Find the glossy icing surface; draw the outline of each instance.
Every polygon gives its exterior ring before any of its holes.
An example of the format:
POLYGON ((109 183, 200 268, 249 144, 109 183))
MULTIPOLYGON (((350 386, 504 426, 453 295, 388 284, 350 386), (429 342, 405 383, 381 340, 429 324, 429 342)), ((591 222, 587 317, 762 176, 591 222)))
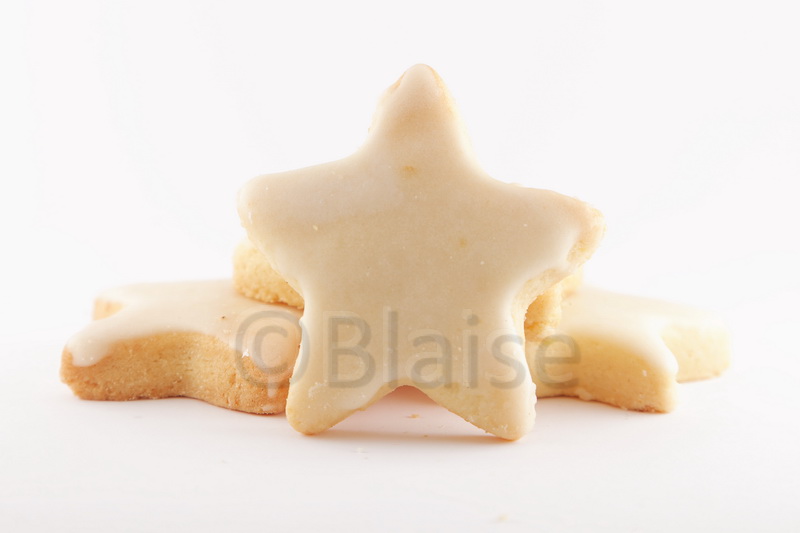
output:
POLYGON ((69 340, 66 347, 71 352, 75 366, 88 366, 94 364, 104 357, 114 342, 172 332, 191 332, 214 336, 257 363, 268 358, 272 360, 294 360, 299 342, 298 321, 301 313, 295 309, 280 305, 268 305, 243 297, 236 292, 230 280, 140 284, 115 288, 105 291, 98 297, 99 301, 122 306, 119 310, 110 316, 93 321, 69 340))
POLYGON ((478 167, 449 93, 434 70, 422 65, 411 68, 384 95, 363 148, 341 161, 254 179, 240 191, 239 214, 251 240, 276 269, 305 299, 303 347, 291 383, 286 415, 295 428, 308 434, 322 431, 401 385, 414 385, 444 406, 487 431, 506 438, 519 438, 532 427, 535 397, 524 358, 523 323, 525 309, 532 299, 576 268, 595 248, 602 232, 601 215, 581 202, 550 191, 530 189, 493 180, 478 167))
POLYGON ((577 396, 585 400, 597 400, 627 409, 646 411, 669 412, 676 406, 679 381, 709 378, 722 372, 729 365, 730 351, 727 329, 715 314, 680 304, 606 291, 588 286, 581 286, 562 301, 561 323, 543 339, 531 337, 526 352, 539 397, 558 396, 577 396))
POLYGON ((602 339, 609 344, 627 347, 628 351, 637 354, 651 365, 671 375, 677 375, 678 365, 674 355, 663 341, 663 333, 666 328, 677 323, 699 325, 716 321, 713 315, 684 305, 658 300, 616 293, 588 286, 582 286, 575 293, 564 300, 562 320, 558 328, 560 332, 578 337, 602 339))

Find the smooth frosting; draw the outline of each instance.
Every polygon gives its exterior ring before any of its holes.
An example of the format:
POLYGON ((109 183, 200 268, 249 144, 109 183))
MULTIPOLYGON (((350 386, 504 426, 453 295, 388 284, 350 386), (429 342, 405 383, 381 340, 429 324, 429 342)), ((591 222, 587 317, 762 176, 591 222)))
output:
POLYGON ((525 309, 533 299, 588 258, 602 235, 601 215, 580 201, 549 191, 526 188, 493 180, 478 167, 449 93, 436 72, 421 64, 407 71, 383 96, 365 144, 354 154, 337 162, 253 179, 240 191, 239 214, 250 238, 276 269, 304 299, 303 344, 289 391, 286 414, 293 427, 305 433, 321 432, 401 385, 415 385, 440 404, 487 431, 511 440, 522 436, 533 426, 535 395, 524 358, 523 322, 525 309))
POLYGON ((665 412, 671 411, 676 403, 678 381, 707 378, 720 373, 729 364, 729 342, 725 326, 715 315, 685 305, 611 292, 583 285, 562 301, 562 320, 551 336, 532 338, 527 347, 527 356, 539 397, 564 395, 577 396, 586 400, 598 400, 628 409, 665 412))
POLYGON ((293 361, 296 355, 300 336, 298 322, 301 312, 288 306, 264 304, 239 295, 230 280, 138 284, 110 289, 100 295, 97 301, 122 307, 110 316, 93 321, 69 340, 66 347, 72 355, 73 365, 86 366, 95 364, 105 356, 113 344, 121 340, 142 338, 157 334, 173 332, 187 332, 205 334, 217 338, 247 357, 251 357, 259 367, 281 361, 293 361))
POLYGON ((604 339, 611 344, 627 347, 630 352, 637 354, 650 365, 672 375, 677 375, 679 368, 675 355, 666 344, 663 336, 668 328, 679 327, 695 331, 711 328, 724 331, 724 324, 712 313, 681 304, 637 296, 616 293, 589 286, 582 286, 563 301, 562 316, 558 329, 563 334, 604 339))
POLYGON ((662 337, 663 330, 675 320, 690 321, 702 314, 700 311, 684 306, 667 302, 611 292, 592 287, 584 286, 563 301, 562 318, 558 328, 559 332, 581 338, 599 338, 610 344, 628 347, 630 352, 636 354, 653 366, 671 375, 677 375, 678 365, 674 355, 665 344, 662 337))

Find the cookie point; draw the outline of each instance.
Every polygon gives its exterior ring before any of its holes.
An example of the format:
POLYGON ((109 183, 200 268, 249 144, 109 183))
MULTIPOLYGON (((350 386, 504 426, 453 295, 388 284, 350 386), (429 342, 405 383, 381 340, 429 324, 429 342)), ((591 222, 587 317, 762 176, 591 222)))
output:
POLYGON ((422 137, 433 138, 438 145, 453 143, 450 147, 469 152, 469 144, 453 99, 446 85, 433 68, 422 63, 411 67, 392 85, 385 91, 379 102, 370 127, 370 136, 381 138, 385 141, 389 141, 393 152, 397 151, 397 144, 418 143, 422 137))
POLYGON ((441 79, 435 69, 428 65, 423 63, 419 63, 412 66, 405 71, 401 79, 407 76, 411 78, 416 77, 427 77, 437 79, 441 79))
POLYGON ((442 79, 436 71, 430 66, 423 64, 416 64, 405 71, 393 88, 399 88, 404 92, 410 91, 417 92, 423 91, 428 92, 433 91, 439 94, 442 90, 446 95, 447 89, 442 79))

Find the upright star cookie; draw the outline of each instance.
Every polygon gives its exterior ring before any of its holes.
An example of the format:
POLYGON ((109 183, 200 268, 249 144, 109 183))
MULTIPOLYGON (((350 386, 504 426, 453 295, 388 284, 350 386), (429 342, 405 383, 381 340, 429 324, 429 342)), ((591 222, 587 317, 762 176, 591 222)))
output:
POLYGON ((533 425, 535 396, 525 359, 523 325, 525 312, 530 302, 589 258, 604 231, 600 214, 582 202, 545 190, 529 189, 492 180, 477 164, 448 91, 435 71, 421 64, 408 70, 383 96, 366 142, 355 154, 338 161, 304 169, 255 178, 240 191, 239 214, 251 240, 304 301, 303 338, 287 401, 287 418, 294 428, 308 435, 323 431, 401 385, 415 386, 443 406, 482 429, 506 439, 518 439, 533 425))

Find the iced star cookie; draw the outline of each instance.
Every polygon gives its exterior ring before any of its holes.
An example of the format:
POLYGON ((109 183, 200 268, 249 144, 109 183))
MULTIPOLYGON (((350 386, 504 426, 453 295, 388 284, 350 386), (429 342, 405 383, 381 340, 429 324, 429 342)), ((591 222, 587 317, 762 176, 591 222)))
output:
POLYGON ((263 304, 236 294, 231 281, 214 281, 132 285, 106 291, 96 300, 94 321, 68 341, 62 356, 61 376, 79 398, 96 400, 126 400, 183 396, 200 399, 215 405, 252 413, 274 413, 283 411, 289 382, 300 340, 299 311, 285 306, 263 304))
POLYGON ((595 400, 631 410, 661 412, 671 411, 675 406, 678 382, 709 378, 718 375, 728 367, 730 353, 728 333, 723 323, 713 314, 678 304, 610 292, 583 286, 563 300, 561 321, 555 333, 545 338, 529 336, 527 356, 539 397, 558 396, 575 396, 585 400, 595 400))
POLYGON ((493 180, 477 165, 451 98, 440 77, 430 67, 419 65, 408 70, 383 96, 366 142, 354 155, 332 163, 253 179, 239 193, 239 214, 250 239, 272 267, 304 299, 303 341, 287 399, 287 419, 296 430, 309 434, 323 431, 402 385, 418 387, 433 400, 482 429, 505 439, 517 439, 527 433, 533 425, 535 396, 524 353, 524 317, 530 303, 585 262, 596 248, 603 232, 602 216, 586 204, 550 191, 525 188, 493 180))

